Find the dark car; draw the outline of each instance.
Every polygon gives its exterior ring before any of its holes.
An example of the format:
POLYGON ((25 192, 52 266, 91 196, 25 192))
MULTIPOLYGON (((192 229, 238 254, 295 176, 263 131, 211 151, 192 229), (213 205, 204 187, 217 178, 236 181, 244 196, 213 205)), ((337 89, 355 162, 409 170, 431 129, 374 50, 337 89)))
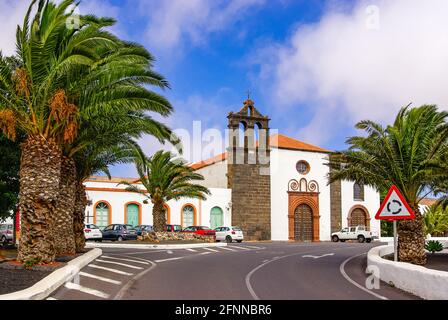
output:
POLYGON ((108 225, 102 232, 103 238, 103 240, 121 241, 126 240, 136 240, 137 238, 137 232, 133 226, 132 225, 118 224, 108 225))
POLYGON ((183 232, 187 232, 194 233, 200 235, 206 235, 215 236, 216 232, 208 227, 202 226, 191 226, 184 229, 183 232))
POLYGON ((137 230, 137 235, 140 236, 141 236, 143 232, 152 232, 153 230, 153 226, 149 225, 140 225, 136 227, 135 228, 136 232, 137 230))
POLYGON ((167 232, 182 232, 182 226, 180 225, 167 225, 167 232))

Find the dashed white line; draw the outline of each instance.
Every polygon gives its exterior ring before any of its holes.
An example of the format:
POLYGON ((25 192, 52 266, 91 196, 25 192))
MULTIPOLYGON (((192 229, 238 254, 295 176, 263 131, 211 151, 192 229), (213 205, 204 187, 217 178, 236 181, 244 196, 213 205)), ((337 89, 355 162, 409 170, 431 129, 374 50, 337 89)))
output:
POLYGON ((207 255, 212 253, 210 252, 202 252, 204 253, 200 253, 200 255, 207 255))
POLYGON ((130 276, 134 274, 115 269, 104 267, 93 264, 89 264, 88 267, 95 268, 95 269, 99 269, 115 273, 123 275, 130 276))
POLYGON ((49 297, 45 300, 58 300, 58 299, 51 297, 49 297))
POLYGON ((142 261, 141 261, 130 259, 119 258, 107 256, 101 256, 101 258, 113 259, 114 260, 124 261, 136 263, 147 265, 149 265, 149 263, 142 261))
POLYGON ((245 251, 250 250, 252 249, 250 249, 245 247, 233 246, 230 248, 234 248, 237 249, 235 248, 242 250, 247 250, 245 251))
POLYGON ((212 252, 220 252, 217 250, 205 247, 202 249, 212 252))
POLYGON ((172 258, 159 260, 155 260, 156 263, 164 262, 169 261, 179 260, 185 258, 183 257, 175 257, 177 258, 172 258))
POLYGON ((112 261, 108 261, 100 259, 96 259, 95 261, 108 264, 112 264, 122 266, 129 268, 135 269, 137 270, 141 270, 144 268, 140 267, 134 266, 122 263, 112 261))
POLYGON ((191 249, 185 249, 188 251, 193 252, 197 252, 197 250, 191 249))
POLYGON ((72 290, 76 290, 81 292, 99 297, 104 299, 108 299, 110 295, 101 291, 85 287, 78 284, 70 283, 72 282, 67 282, 65 285, 66 288, 72 290))
POLYGON ((79 275, 82 276, 99 280, 105 282, 117 285, 121 285, 123 283, 120 281, 114 280, 107 278, 99 276, 84 272, 80 272, 79 275))
POLYGON ((262 249, 260 247, 250 246, 246 246, 246 248, 254 249, 258 250, 256 249, 262 249))

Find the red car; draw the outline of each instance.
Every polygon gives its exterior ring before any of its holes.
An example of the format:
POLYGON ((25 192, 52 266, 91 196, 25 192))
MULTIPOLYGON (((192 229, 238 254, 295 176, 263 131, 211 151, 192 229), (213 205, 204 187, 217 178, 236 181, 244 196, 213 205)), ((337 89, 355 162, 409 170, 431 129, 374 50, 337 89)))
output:
POLYGON ((202 235, 206 235, 215 236, 216 232, 208 227, 202 226, 191 226, 186 228, 181 232, 188 232, 197 234, 202 235))

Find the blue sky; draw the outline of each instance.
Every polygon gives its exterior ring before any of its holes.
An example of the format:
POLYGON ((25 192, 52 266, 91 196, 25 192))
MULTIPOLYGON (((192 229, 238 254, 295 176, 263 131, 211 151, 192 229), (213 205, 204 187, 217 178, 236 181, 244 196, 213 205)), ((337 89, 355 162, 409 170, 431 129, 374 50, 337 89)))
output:
MULTIPOLYGON (((448 0, 175 0, 82 0, 80 12, 113 17, 119 21, 112 29, 119 36, 145 45, 157 58, 155 69, 169 79, 172 89, 162 93, 174 104, 175 113, 164 121, 174 129, 192 131, 193 121, 201 121, 202 131, 212 127, 222 131, 226 128, 228 111, 239 111, 249 89, 258 109, 272 118, 271 127, 286 135, 332 150, 344 149, 346 137, 359 133, 354 128, 355 123, 364 119, 370 119, 386 124, 391 122, 399 109, 411 102, 415 105, 438 104, 441 109, 448 110, 448 78, 445 74, 448 69, 448 38, 445 33, 448 28, 448 0)), ((3 26, 0 32, 0 47, 6 54, 14 51, 14 27, 20 23, 28 1, 0 0, 0 18, 3 26)), ((135 169, 130 165, 113 167, 112 174, 119 176, 135 176, 135 169)), ((146 137, 139 141, 149 155, 161 147, 152 138, 146 137)), ((187 160, 196 161, 207 155, 185 154, 187 160)), ((192 137, 190 143, 200 143, 201 139, 192 137)), ((211 153, 223 152, 223 145, 211 153)))

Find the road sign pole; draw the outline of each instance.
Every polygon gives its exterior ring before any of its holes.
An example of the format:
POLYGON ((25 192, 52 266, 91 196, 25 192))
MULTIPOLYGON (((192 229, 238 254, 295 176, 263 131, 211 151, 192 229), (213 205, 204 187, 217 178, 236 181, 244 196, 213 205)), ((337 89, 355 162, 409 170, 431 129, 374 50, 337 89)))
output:
POLYGON ((393 222, 394 241, 394 261, 397 262, 398 260, 398 243, 397 226, 397 222, 395 219, 393 222))

